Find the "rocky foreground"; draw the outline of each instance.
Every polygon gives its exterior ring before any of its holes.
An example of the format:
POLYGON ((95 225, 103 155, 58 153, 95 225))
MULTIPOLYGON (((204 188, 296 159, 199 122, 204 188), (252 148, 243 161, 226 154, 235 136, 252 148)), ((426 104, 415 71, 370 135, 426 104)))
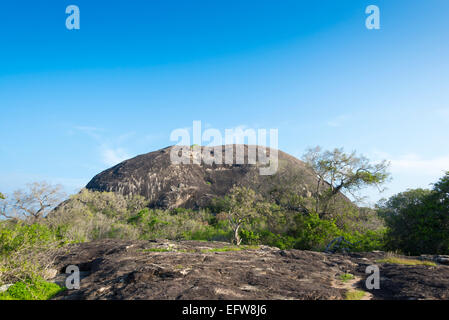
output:
POLYGON ((449 299, 449 266, 438 263, 434 266, 378 263, 388 255, 382 252, 342 254, 328 254, 316 252, 295 250, 282 250, 266 246, 235 248, 226 243, 216 242, 184 241, 180 242, 168 241, 136 241, 104 240, 95 242, 73 245, 56 256, 53 273, 58 273, 52 280, 64 285, 66 277, 65 272, 67 265, 77 265, 81 271, 80 290, 65 290, 54 299, 112 299, 142 299, 159 300, 182 299, 196 300, 203 299, 262 299, 266 300, 277 299, 317 299, 334 300, 345 299, 349 291, 360 290, 365 291, 359 298, 364 300, 377 299, 449 299), (369 290, 365 287, 366 267, 375 264, 380 268, 380 289, 369 290), (341 276, 346 273, 353 274, 354 278, 343 282, 341 276))

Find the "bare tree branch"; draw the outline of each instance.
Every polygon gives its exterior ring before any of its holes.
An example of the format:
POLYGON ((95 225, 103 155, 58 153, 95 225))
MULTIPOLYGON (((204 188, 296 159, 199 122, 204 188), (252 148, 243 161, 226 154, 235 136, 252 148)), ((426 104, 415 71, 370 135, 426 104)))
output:
POLYGON ((54 186, 44 182, 34 182, 34 183, 27 185, 27 191, 19 190, 15 191, 11 199, 6 198, 2 200, 2 206, 0 210, 0 215, 8 219, 18 218, 35 222, 44 217, 57 205, 61 202, 65 195, 62 191, 62 186, 58 185, 54 186))

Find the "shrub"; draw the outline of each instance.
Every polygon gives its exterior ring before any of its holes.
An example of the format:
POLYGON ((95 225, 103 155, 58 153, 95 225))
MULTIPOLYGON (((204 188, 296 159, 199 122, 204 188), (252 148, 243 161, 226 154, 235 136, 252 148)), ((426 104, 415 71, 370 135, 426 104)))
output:
POLYGON ((58 235, 45 225, 37 224, 29 225, 19 222, 20 223, 2 224, 0 231, 0 284, 33 281, 33 279, 43 278, 47 275, 47 271, 53 261, 54 253, 50 253, 50 249, 55 249, 60 247, 67 242, 57 236, 58 235))
POLYGON ((335 238, 342 235, 342 231, 337 226, 334 220, 321 219, 318 214, 302 215, 298 214, 295 219, 297 231, 296 232, 296 238, 295 249, 315 250, 318 251, 324 250, 327 244, 335 238))
POLYGON ((206 211, 197 211, 182 209, 169 211, 159 210, 150 210, 146 208, 126 220, 127 222, 136 228, 139 233, 139 238, 144 239, 156 239, 160 238, 176 240, 222 240, 228 238, 228 232, 219 228, 215 228, 208 223, 214 220, 211 214, 206 211))
POLYGON ((22 248, 26 248, 45 247, 58 241, 58 238, 54 232, 48 227, 42 224, 34 224, 30 225, 19 222, 10 225, 9 227, 4 224, 0 229, 0 255, 6 255, 14 251, 18 251, 22 248))
POLYGON ((241 230, 240 233, 242 241, 243 244, 247 244, 251 245, 256 244, 260 244, 261 240, 261 236, 259 233, 251 231, 252 230, 241 230))
POLYGON ((195 231, 189 231, 184 233, 184 239, 188 240, 211 241, 229 241, 232 239, 232 235, 231 231, 228 231, 210 226, 205 226, 203 229, 195 231))
POLYGON ((50 299, 57 294, 65 289, 61 287, 54 283, 48 282, 41 278, 37 278, 31 280, 16 282, 15 284, 8 288, 8 290, 0 294, 0 300, 46 300, 50 299))
POLYGON ((135 239, 139 238, 139 230, 134 227, 132 221, 128 221, 128 219, 144 209, 147 203, 141 196, 137 196, 127 197, 120 194, 109 192, 93 192, 84 189, 79 194, 72 196, 70 200, 65 202, 49 215, 45 222, 49 226, 54 229, 64 238, 73 242, 81 242, 107 238, 112 238, 135 239))

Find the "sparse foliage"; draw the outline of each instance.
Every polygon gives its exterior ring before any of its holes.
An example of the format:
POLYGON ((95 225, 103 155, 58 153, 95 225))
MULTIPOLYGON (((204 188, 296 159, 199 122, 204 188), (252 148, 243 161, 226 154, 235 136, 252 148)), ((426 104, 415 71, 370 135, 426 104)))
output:
POLYGON ((28 185, 28 189, 26 191, 20 190, 15 191, 11 199, 3 199, 2 209, 1 209, 0 214, 9 219, 22 219, 32 223, 36 222, 45 216, 61 202, 65 196, 60 185, 53 186, 45 182, 35 182, 28 185))
POLYGON ((80 193, 71 196, 69 200, 63 203, 47 216, 46 223, 54 229, 58 229, 66 238, 72 241, 87 241, 105 238, 123 238, 136 239, 139 237, 138 232, 133 226, 126 223, 127 219, 143 209, 144 209, 147 203, 142 196, 125 196, 117 193, 109 192, 93 192, 83 188, 80 193))
POLYGON ((387 171, 389 163, 385 160, 377 164, 370 163, 370 160, 363 156, 357 156, 355 152, 349 153, 345 153, 342 148, 331 151, 324 151, 319 147, 309 149, 303 157, 303 159, 310 168, 315 172, 317 179, 316 189, 312 192, 315 200, 315 211, 321 216, 325 216, 328 212, 329 207, 331 203, 340 192, 351 195, 356 200, 361 200, 358 191, 369 186, 375 186, 382 192, 381 186, 388 180, 390 175, 387 171))

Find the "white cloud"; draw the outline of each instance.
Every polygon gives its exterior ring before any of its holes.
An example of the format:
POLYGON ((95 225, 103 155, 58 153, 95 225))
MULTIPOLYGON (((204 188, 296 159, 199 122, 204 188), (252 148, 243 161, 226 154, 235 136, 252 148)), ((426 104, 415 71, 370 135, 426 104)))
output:
POLYGON ((395 171, 402 172, 408 172, 412 171, 418 174, 431 175, 441 175, 449 170, 449 155, 429 159, 425 159, 413 154, 408 155, 395 159, 391 159, 392 167, 395 171))
POLYGON ((440 177, 447 171, 449 171, 449 154, 441 156, 430 158, 425 158, 419 155, 413 153, 396 156, 393 156, 387 153, 381 152, 375 152, 375 158, 382 159, 388 159, 391 163, 391 170, 393 173, 406 173, 412 175, 416 175, 434 177, 440 177))
POLYGON ((388 198, 393 195, 407 190, 408 189, 421 188, 432 189, 432 184, 438 181, 449 169, 449 154, 433 157, 424 157, 414 153, 399 155, 393 155, 383 152, 376 151, 372 153, 370 158, 374 161, 378 161, 384 159, 388 160, 391 164, 390 171, 392 175, 392 181, 385 185, 387 189, 384 193, 380 194, 373 192, 370 193, 370 199, 376 201, 382 197, 388 198))
POLYGON ((104 133, 105 129, 88 126, 75 126, 74 129, 87 135, 94 139, 98 144, 98 148, 102 163, 108 166, 113 166, 131 157, 124 148, 118 147, 137 134, 134 132, 128 132, 121 135, 115 138, 105 137, 104 133))
POLYGON ((113 166, 121 162, 130 158, 129 154, 122 148, 111 148, 103 147, 101 151, 101 154, 103 163, 109 166, 113 166))

